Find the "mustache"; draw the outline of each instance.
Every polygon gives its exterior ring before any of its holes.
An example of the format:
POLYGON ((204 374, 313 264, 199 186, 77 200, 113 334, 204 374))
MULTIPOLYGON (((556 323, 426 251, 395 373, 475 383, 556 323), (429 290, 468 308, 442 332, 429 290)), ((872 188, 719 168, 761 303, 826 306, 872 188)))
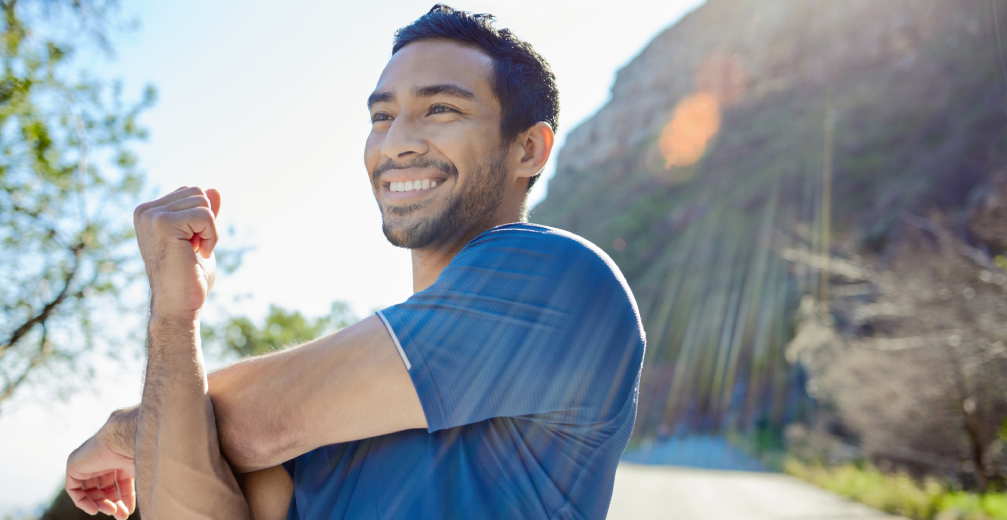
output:
POLYGON ((388 171, 397 169, 418 168, 433 168, 445 174, 450 178, 458 176, 458 170, 452 163, 445 161, 440 161, 428 158, 418 158, 406 164, 397 164, 391 160, 387 160, 376 168, 373 176, 375 186, 381 184, 381 176, 388 171))

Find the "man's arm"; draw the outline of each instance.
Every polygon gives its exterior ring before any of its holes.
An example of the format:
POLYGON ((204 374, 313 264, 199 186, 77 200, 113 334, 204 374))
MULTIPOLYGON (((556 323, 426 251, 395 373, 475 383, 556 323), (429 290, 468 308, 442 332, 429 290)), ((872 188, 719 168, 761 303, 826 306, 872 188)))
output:
POLYGON ((215 276, 215 260, 212 253, 217 240, 215 218, 221 202, 217 191, 182 188, 158 200, 139 206, 134 214, 137 241, 144 261, 151 290, 150 316, 147 333, 147 363, 141 402, 136 422, 135 458, 137 498, 146 519, 201 518, 245 520, 250 517, 248 505, 230 468, 219 452, 213 407, 209 397, 199 333, 199 316, 215 276))
POLYGON ((144 517, 149 519, 202 518, 247 520, 250 516, 249 507, 230 468, 219 452, 213 407, 209 398, 200 345, 198 319, 175 316, 166 317, 152 314, 148 328, 148 360, 141 403, 137 420, 135 454, 138 498, 144 517))
POLYGON ((256 520, 286 520, 293 495, 293 482, 285 469, 279 466, 249 473, 237 475, 238 482, 247 499, 252 512, 252 517, 256 520))
MULTIPOLYGON (((370 437, 412 428, 426 428, 426 420, 416 392, 395 346, 380 320, 373 316, 348 328, 296 348, 244 360, 211 373, 208 378, 208 388, 215 416, 220 447, 235 472, 244 473, 272 467, 319 446, 370 437)), ((79 507, 89 513, 100 510, 111 514, 116 497, 110 495, 107 505, 97 488, 100 476, 132 468, 138 407, 115 411, 99 432, 71 454, 68 463, 66 489, 79 507)), ((246 495, 254 508, 253 489, 245 487, 246 495)), ((289 477, 281 470, 282 475, 266 482, 273 483, 289 477)))
MULTIPOLYGON (((379 319, 373 316, 350 327, 300 347, 240 362, 211 374, 204 386, 210 399, 198 409, 214 411, 220 446, 236 472, 247 472, 271 467, 322 445, 366 438, 407 429, 426 427, 426 419, 408 373, 393 341, 379 319)), ((68 460, 67 489, 79 507, 87 511, 114 507, 115 501, 104 500, 95 487, 124 471, 122 460, 133 456, 135 440, 130 438, 130 423, 136 423, 137 413, 122 411, 116 413, 98 434, 75 451, 68 460)), ((184 334, 186 349, 171 347, 172 356, 161 363, 188 363, 188 374, 201 373, 201 357, 196 370, 193 346, 199 337, 176 330, 171 337, 181 338, 184 334)), ((215 426, 204 414, 203 419, 193 416, 191 425, 201 424, 207 428, 215 426)), ((188 388, 183 399, 203 399, 193 393, 198 386, 188 388)), ((194 302, 182 295, 174 299, 192 308, 194 302)), ((208 440, 205 429, 202 434, 191 431, 192 435, 208 440)), ((151 276, 152 293, 156 294, 155 281, 151 276)), ((177 279, 189 274, 183 273, 169 279, 177 279)))
POLYGON ((362 439, 413 428, 425 428, 427 424, 418 396, 396 347, 378 316, 371 316, 347 328, 299 347, 243 361, 217 371, 210 375, 210 395, 216 411, 222 450, 237 472, 245 472, 273 466, 324 445, 362 439))
MULTIPOLYGON (((68 463, 67 491, 78 507, 90 514, 101 512, 114 516, 118 520, 124 520, 135 509, 136 501, 133 476, 135 468, 134 453, 135 435, 139 406, 114 411, 101 430, 71 454, 68 463)), ((248 502, 255 520, 282 520, 286 518, 293 491, 293 483, 286 471, 281 467, 278 466, 235 476, 248 502)))

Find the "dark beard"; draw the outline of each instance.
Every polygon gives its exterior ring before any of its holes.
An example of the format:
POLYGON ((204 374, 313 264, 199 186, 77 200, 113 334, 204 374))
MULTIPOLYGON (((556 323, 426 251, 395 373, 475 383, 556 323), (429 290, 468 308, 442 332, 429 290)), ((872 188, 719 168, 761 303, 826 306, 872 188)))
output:
MULTIPOLYGON (((403 207, 382 207, 382 229, 389 242, 394 246, 412 249, 421 249, 436 245, 444 245, 466 237, 474 230, 482 231, 489 228, 502 201, 506 185, 505 148, 498 156, 475 171, 468 183, 469 188, 464 193, 457 193, 447 201, 446 205, 440 214, 417 223, 408 228, 397 230, 391 229, 386 218, 386 212, 398 216, 406 215, 430 205, 431 200, 403 207)), ((452 163, 436 161, 416 161, 410 167, 435 167, 457 181, 458 170, 452 163)), ((373 178, 378 179, 380 174, 389 168, 377 169, 373 178)))

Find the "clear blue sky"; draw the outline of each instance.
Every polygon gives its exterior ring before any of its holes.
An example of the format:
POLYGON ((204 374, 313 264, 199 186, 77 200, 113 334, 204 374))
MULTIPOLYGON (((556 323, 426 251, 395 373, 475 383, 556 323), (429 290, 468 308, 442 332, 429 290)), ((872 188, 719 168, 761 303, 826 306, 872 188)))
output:
MULTIPOLYGON (((117 57, 88 64, 92 75, 124 78, 128 93, 138 96, 142 85, 152 82, 159 90, 159 103, 142 119, 152 136, 138 151, 151 184, 161 194, 182 185, 214 186, 223 193, 222 225, 238 230, 235 242, 256 247, 237 274, 217 281, 217 304, 231 312, 262 316, 271 302, 312 315, 323 315, 333 300, 348 300, 359 314, 406 299, 412 283, 407 251, 388 246, 380 231, 380 217, 362 164, 363 143, 369 128, 365 101, 387 60, 393 32, 430 9, 433 1, 395 0, 385 2, 261 1, 123 0, 124 12, 139 18, 140 29, 116 38, 117 57)), ((498 22, 532 44, 553 65, 562 98, 558 147, 568 132, 606 102, 615 72, 642 49, 659 32, 703 1, 699 0, 551 1, 535 0, 449 1, 454 8, 496 14, 498 22)), ((0 467, 6 468, 0 488, 0 515, 45 501, 60 487, 67 454, 96 430, 113 409, 137 402, 140 393, 140 364, 132 361, 124 367, 109 364, 95 381, 96 391, 75 396, 66 403, 52 403, 25 390, 0 417, 0 467)), ((544 198, 547 182, 540 182, 533 192, 533 200, 544 198)))

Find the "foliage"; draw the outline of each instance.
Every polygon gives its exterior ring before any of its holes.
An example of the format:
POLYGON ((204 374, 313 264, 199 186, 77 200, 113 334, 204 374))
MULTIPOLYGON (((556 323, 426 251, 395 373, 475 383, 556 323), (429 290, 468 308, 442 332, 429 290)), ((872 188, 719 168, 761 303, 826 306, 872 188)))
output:
POLYGON ((798 332, 786 350, 789 359, 800 362, 810 374, 809 389, 820 401, 832 403, 841 421, 859 434, 861 450, 872 459, 884 459, 917 472, 958 475, 967 488, 1003 489, 1007 464, 1000 435, 1007 412, 1007 348, 1003 345, 1007 332, 1007 272, 1002 271, 982 249, 967 245, 936 215, 932 220, 905 213, 900 244, 891 246, 885 257, 831 258, 832 282, 827 303, 815 304, 809 296, 801 304, 798 332))
POLYGON ((116 2, 96 0, 0 1, 3 19, 0 40, 0 273, 0 406, 41 367, 80 369, 71 363, 93 346, 101 331, 122 328, 96 325, 115 309, 126 287, 142 273, 135 251, 130 214, 144 182, 130 144, 146 137, 146 131, 138 124, 138 116, 154 102, 155 90, 148 86, 137 103, 124 103, 121 83, 108 85, 82 74, 77 80, 68 79, 75 49, 92 42, 107 50, 106 27, 115 11, 116 2))
POLYGON ((933 478, 928 478, 920 482, 904 473, 887 474, 868 463, 854 464, 850 463, 832 467, 802 462, 795 458, 788 458, 784 465, 785 472, 857 501, 886 512, 918 520, 1007 520, 1007 494, 1001 493, 977 494, 957 490, 933 478))
POLYGON ((222 323, 215 325, 204 325, 202 329, 203 344, 216 345, 223 354, 244 357, 264 354, 279 348, 289 347, 315 339, 327 333, 347 327, 357 321, 346 302, 337 301, 332 304, 330 314, 313 319, 306 318, 298 311, 289 311, 272 304, 262 325, 256 325, 250 318, 242 316, 228 318, 222 323))

